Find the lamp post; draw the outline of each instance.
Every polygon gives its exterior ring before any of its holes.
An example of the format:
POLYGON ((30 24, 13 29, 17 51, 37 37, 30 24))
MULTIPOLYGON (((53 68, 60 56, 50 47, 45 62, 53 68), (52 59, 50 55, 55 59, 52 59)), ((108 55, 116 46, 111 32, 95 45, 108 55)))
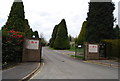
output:
POLYGON ((76 59, 77 48, 76 50, 77 46, 76 41, 75 43, 75 57, 76 59))
POLYGON ((34 38, 35 38, 35 35, 31 36, 34 38))

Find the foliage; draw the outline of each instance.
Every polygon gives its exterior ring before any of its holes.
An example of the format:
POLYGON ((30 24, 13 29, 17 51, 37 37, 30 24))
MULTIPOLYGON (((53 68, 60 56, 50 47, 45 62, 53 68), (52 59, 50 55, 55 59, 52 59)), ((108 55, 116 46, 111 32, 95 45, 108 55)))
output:
POLYGON ((3 31, 8 31, 13 30, 21 32, 24 32, 25 33, 25 37, 30 38, 32 37, 33 33, 32 29, 30 27, 27 19, 25 19, 25 15, 23 2, 22 1, 20 2, 14 2, 11 8, 11 11, 10 12, 6 23, 2 28, 3 31))
POLYGON ((65 49, 69 49, 70 47, 68 36, 67 28, 66 23, 64 18, 59 24, 58 27, 56 38, 54 43, 53 48, 57 49, 61 49, 61 50, 65 49))
POLYGON ((111 2, 98 2, 100 3, 96 2, 90 2, 89 5, 89 10, 87 19, 86 34, 86 41, 89 42, 100 42, 100 40, 107 39, 113 39, 114 37, 113 26, 113 22, 115 21, 114 19, 113 12, 115 8, 113 3, 111 2))
POLYGON ((102 40, 103 43, 106 43, 106 51, 107 57, 111 57, 109 58, 115 57, 119 57, 120 58, 119 56, 120 52, 120 39, 116 39, 112 40, 102 40))
POLYGON ((47 41, 43 38, 41 38, 41 42, 42 46, 46 46, 47 45, 47 41))
POLYGON ((56 37, 58 29, 58 25, 55 25, 54 30, 53 28, 52 38, 50 40, 50 47, 53 47, 56 37))
POLYGON ((120 39, 120 29, 118 25, 116 25, 115 29, 114 27, 115 39, 120 39))
POLYGON ((5 26, 2 28, 8 31, 11 30, 15 29, 13 30, 23 32, 25 27, 24 23, 25 25, 24 21, 25 17, 24 12, 25 14, 24 9, 24 7, 23 2, 14 2, 11 8, 10 15, 9 13, 8 19, 5 26))
POLYGON ((39 36, 38 31, 34 31, 33 34, 34 36, 35 34, 35 38, 39 38, 39 36))
POLYGON ((26 39, 27 38, 31 38, 33 35, 33 31, 31 27, 30 29, 29 23, 27 19, 25 19, 25 27, 24 31, 26 39))
POLYGON ((24 34, 23 33, 12 30, 8 31, 2 31, 2 61, 3 63, 8 62, 22 61, 21 60, 22 55, 23 43, 23 36, 24 34))
POLYGON ((68 37, 70 42, 72 42, 72 36, 70 34, 69 37, 68 37))
POLYGON ((78 45, 83 45, 84 41, 85 43, 85 39, 86 29, 87 21, 84 21, 82 27, 81 31, 78 37, 77 42, 78 45))

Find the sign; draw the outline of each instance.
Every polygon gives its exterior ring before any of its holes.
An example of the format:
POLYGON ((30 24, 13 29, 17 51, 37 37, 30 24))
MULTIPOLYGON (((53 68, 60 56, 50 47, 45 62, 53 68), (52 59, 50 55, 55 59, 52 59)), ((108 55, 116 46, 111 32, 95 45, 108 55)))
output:
POLYGON ((93 44, 89 44, 89 52, 96 53, 98 53, 98 45, 93 44))
POLYGON ((39 40, 26 40, 26 48, 29 49, 38 49, 39 47, 39 40))
POLYGON ((81 48, 83 46, 79 45, 78 44, 78 48, 81 48))

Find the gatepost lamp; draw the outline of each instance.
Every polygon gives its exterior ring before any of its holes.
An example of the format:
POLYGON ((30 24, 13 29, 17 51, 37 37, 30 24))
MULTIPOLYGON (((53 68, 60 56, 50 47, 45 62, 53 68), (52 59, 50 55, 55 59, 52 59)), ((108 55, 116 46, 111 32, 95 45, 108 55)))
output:
POLYGON ((34 38, 35 38, 35 35, 31 36, 34 38))

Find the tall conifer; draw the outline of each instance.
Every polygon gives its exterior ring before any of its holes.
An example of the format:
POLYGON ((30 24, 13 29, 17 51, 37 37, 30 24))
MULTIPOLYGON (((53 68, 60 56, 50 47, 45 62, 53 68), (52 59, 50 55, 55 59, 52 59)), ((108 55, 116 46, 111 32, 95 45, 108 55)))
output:
POLYGON ((114 20, 113 12, 115 8, 113 3, 111 2, 90 2, 89 5, 89 10, 87 20, 88 23, 86 29, 86 38, 87 42, 98 42, 103 39, 110 39, 114 38, 113 26, 114 20))
POLYGON ((56 37, 58 28, 58 24, 57 26, 56 24, 53 30, 52 37, 50 40, 50 47, 53 47, 56 37))
POLYGON ((63 20, 59 23, 56 37, 53 47, 56 49, 62 49, 60 50, 65 49, 69 49, 70 47, 68 35, 66 23, 65 19, 61 19, 63 20))
POLYGON ((25 37, 29 37, 28 38, 32 37, 33 33, 32 29, 30 28, 28 20, 26 19, 25 18, 24 6, 22 0, 14 0, 13 5, 12 4, 11 10, 8 17, 6 24, 2 27, 2 30, 7 30, 5 31, 13 30, 21 32, 24 32, 25 33, 25 37))
POLYGON ((83 44, 85 41, 86 31, 87 21, 84 21, 79 35, 77 40, 77 44, 83 44))

